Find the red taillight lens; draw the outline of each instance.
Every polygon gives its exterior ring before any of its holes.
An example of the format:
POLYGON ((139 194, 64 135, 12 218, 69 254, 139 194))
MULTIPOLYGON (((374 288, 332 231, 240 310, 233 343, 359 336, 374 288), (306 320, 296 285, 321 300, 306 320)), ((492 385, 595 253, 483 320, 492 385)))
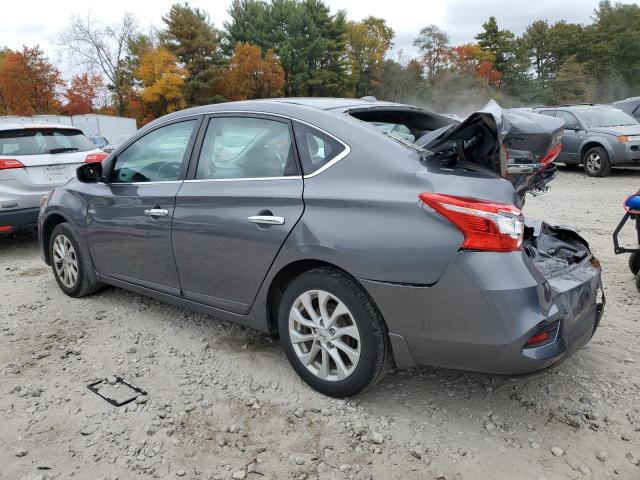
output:
POLYGON ((561 151, 563 145, 559 144, 558 145, 551 149, 547 154, 539 163, 546 164, 553 162, 557 157, 561 151))
POLYGON ((541 327, 541 329, 529 338, 526 342, 524 348, 529 348, 536 347, 544 345, 551 343, 555 340, 559 333, 560 321, 556 321, 548 325, 541 327))
POLYGON ((518 250, 522 241, 524 230, 523 218, 520 210, 513 205, 489 202, 473 198, 433 193, 423 193, 419 195, 420 200, 451 222, 463 233, 465 238, 461 248, 467 249, 506 252, 518 250))
POLYGON ((0 170, 11 169, 20 168, 24 168, 24 165, 19 161, 15 159, 0 159, 0 170))
POLYGON ((11 232, 11 231, 13 227, 8 225, 4 225, 6 226, 0 226, 0 233, 4 233, 11 232))
POLYGON ((102 152, 100 153, 95 153, 87 155, 85 159, 85 163, 89 163, 100 162, 105 159, 108 155, 107 153, 102 152))
POLYGON ((542 343, 547 341, 550 339, 551 333, 547 331, 545 331, 534 335, 527 340, 526 345, 530 346, 542 343))

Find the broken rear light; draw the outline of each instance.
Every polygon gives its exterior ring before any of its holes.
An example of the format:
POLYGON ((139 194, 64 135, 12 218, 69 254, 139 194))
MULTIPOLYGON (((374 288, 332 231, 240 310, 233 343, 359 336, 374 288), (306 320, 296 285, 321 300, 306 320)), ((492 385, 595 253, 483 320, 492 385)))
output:
POLYGON ((558 144, 548 152, 546 156, 539 162, 542 164, 548 164, 553 162, 557 157, 561 151, 562 149, 562 144, 558 144))
POLYGON ((524 221, 520 210, 512 205, 485 201, 473 198, 434 193, 423 193, 419 195, 420 200, 451 222, 464 234, 463 249, 505 252, 518 250, 522 242, 524 231, 524 221))
POLYGON ((87 155, 85 159, 85 163, 87 163, 102 162, 108 155, 107 153, 101 152, 99 153, 95 153, 87 155))
POLYGON ((10 169, 23 168, 24 168, 24 165, 19 161, 15 159, 0 159, 0 170, 10 169))

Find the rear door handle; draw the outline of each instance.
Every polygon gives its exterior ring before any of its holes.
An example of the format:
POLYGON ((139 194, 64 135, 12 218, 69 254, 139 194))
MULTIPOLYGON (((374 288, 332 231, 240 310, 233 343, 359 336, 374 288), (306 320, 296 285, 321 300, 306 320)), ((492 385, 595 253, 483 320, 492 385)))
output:
POLYGON ((285 218, 278 216, 271 216, 260 215, 256 216, 251 216, 247 218, 249 222, 261 225, 283 225, 285 222, 285 218))
POLYGON ((153 217, 165 217, 169 215, 169 211, 167 209, 153 208, 152 209, 144 210, 145 215, 153 217))

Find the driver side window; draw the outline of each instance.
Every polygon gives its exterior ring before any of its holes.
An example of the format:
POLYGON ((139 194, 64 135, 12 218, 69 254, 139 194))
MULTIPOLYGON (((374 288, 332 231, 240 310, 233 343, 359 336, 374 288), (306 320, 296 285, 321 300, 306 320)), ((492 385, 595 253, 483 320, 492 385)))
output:
POLYGON ((194 119, 172 124, 156 129, 137 140, 117 156, 112 175, 112 181, 118 183, 151 182, 179 180, 186 149, 197 121, 194 119))

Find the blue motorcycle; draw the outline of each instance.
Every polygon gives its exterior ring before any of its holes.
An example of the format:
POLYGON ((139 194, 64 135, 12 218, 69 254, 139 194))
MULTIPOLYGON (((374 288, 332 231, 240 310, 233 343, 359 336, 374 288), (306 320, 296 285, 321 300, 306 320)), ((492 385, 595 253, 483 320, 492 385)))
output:
POLYGON ((615 230, 613 235, 614 249, 615 254, 627 253, 631 253, 629 260, 629 267, 631 271, 636 278, 636 286, 640 292, 640 190, 637 193, 629 196, 624 203, 625 214, 615 230), (619 246, 618 235, 628 220, 634 220, 637 232, 638 244, 638 248, 627 248, 619 246))

